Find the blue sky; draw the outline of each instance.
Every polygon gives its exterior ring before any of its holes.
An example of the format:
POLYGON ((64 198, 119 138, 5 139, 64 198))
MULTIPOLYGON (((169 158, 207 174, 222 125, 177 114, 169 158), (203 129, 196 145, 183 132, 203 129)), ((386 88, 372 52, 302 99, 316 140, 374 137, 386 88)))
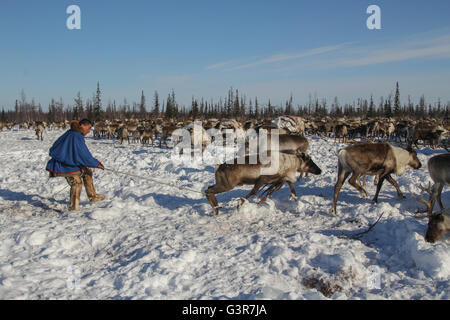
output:
POLYGON ((375 1, 356 0, 278 1, 215 1, 161 1, 47 0, 43 1, 1 0, 0 8, 0 107, 11 108, 23 88, 29 101, 33 97, 46 108, 51 98, 62 99, 70 105, 79 90, 84 98, 91 97, 99 80, 101 86, 104 104, 115 99, 118 104, 126 98, 130 102, 139 100, 141 89, 145 92, 149 104, 156 89, 163 100, 173 88, 179 103, 189 105, 192 97, 218 100, 225 95, 230 87, 237 88, 249 98, 259 97, 260 102, 278 104, 293 94, 296 103, 306 103, 310 94, 331 101, 336 95, 341 103, 350 102, 360 97, 386 96, 394 90, 395 82, 399 80, 402 101, 406 101, 408 94, 415 101, 424 93, 428 102, 450 101, 450 0, 375 1), (81 7, 81 30, 68 30, 66 26, 66 8, 73 3, 81 7), (381 7, 382 30, 367 30, 367 6, 377 4, 381 7))

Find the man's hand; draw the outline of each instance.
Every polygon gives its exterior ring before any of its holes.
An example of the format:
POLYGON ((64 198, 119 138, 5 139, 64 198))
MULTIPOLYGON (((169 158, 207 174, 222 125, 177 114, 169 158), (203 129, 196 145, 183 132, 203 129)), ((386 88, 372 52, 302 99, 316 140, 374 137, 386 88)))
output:
POLYGON ((102 170, 104 170, 105 169, 102 163, 100 161, 98 167, 98 168, 102 170))

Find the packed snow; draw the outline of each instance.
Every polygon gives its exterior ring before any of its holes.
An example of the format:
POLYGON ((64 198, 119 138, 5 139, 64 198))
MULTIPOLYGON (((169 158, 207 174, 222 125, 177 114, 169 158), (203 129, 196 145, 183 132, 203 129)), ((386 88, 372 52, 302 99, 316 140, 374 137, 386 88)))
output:
MULTIPOLYGON (((252 198, 237 210, 237 200, 249 191, 251 186, 241 187, 216 196, 222 207, 218 216, 214 216, 211 207, 203 194, 180 189, 148 180, 96 169, 93 174, 97 192, 107 195, 105 201, 90 204, 83 190, 81 198, 81 211, 69 211, 69 187, 63 178, 49 179, 45 170, 49 148, 64 131, 44 131, 44 141, 37 141, 33 130, 16 130, 0 132, 0 157, 2 165, 0 176, 0 299, 450 299, 450 238, 448 234, 433 245, 424 241, 427 219, 416 219, 412 214, 422 205, 408 196, 420 194, 419 184, 431 182, 425 163, 431 156, 444 152, 427 148, 417 150, 424 169, 407 171, 397 180, 407 199, 399 199, 393 186, 386 182, 381 191, 378 204, 372 204, 346 182, 339 196, 337 217, 331 215, 332 197, 337 174, 337 150, 346 145, 333 143, 333 139, 310 137, 309 154, 322 170, 322 175, 302 178, 295 184, 298 200, 289 200, 289 189, 286 185, 265 203, 257 205, 258 198, 252 198), (381 217, 380 221, 368 232, 355 239, 351 236, 365 231, 381 217)), ((202 192, 214 182, 214 164, 195 161, 183 162, 171 160, 173 149, 145 146, 89 137, 85 140, 91 152, 108 168, 202 192)), ((450 193, 445 188, 442 197, 444 206, 450 207, 450 193)), ((375 192, 372 178, 368 178, 366 189, 371 197, 375 192)))

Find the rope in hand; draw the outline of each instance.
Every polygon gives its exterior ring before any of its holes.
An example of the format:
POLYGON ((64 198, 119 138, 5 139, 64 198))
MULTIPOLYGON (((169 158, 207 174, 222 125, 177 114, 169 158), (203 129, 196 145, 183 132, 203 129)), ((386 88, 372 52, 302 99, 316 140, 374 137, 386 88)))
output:
POLYGON ((182 190, 184 190, 196 193, 201 194, 203 195, 204 193, 200 191, 185 187, 178 186, 176 185, 177 184, 164 182, 153 178, 145 177, 128 173, 115 170, 107 168, 104 168, 104 170, 119 174, 127 175, 128 176, 135 177, 135 178, 149 181, 154 182, 182 190))

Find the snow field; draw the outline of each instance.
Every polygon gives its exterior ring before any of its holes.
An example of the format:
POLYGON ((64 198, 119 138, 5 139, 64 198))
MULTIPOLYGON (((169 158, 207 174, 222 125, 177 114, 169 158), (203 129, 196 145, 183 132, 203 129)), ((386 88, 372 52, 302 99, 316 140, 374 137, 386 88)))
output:
MULTIPOLYGON (((310 136, 310 155, 322 170, 322 175, 299 179, 295 185, 298 201, 289 200, 289 188, 285 186, 264 204, 257 206, 255 197, 238 209, 236 200, 249 191, 250 185, 216 196, 223 207, 216 218, 204 195, 106 171, 94 170, 94 183, 98 192, 106 195, 106 201, 91 204, 83 190, 80 211, 68 212, 69 187, 63 178, 48 179, 45 169, 49 147, 64 131, 45 131, 43 142, 36 140, 33 130, 0 132, 0 159, 3 165, 0 176, 0 299, 366 299, 450 299, 450 265, 449 234, 434 245, 424 241, 427 220, 417 220, 412 215, 420 204, 410 198, 408 194, 420 194, 419 183, 426 184, 431 180, 426 169, 426 161, 441 150, 421 149, 418 156, 426 170, 410 170, 396 179, 407 199, 399 199, 392 185, 384 183, 377 205, 369 202, 375 191, 372 178, 368 178, 366 188, 370 199, 363 199, 347 182, 340 192, 336 217, 330 216, 334 186, 337 174, 337 150, 346 145, 310 136), (348 236, 364 231, 382 215, 382 219, 371 231, 355 241, 348 236), (380 286, 370 284, 374 276, 380 286), (370 273, 374 266, 378 273, 370 273)), ((201 191, 214 183, 214 165, 197 161, 179 162, 171 160, 172 149, 131 145, 88 137, 87 144, 93 155, 108 168, 158 180, 201 191)), ((450 204, 450 194, 444 188, 443 203, 447 208, 450 204)))

